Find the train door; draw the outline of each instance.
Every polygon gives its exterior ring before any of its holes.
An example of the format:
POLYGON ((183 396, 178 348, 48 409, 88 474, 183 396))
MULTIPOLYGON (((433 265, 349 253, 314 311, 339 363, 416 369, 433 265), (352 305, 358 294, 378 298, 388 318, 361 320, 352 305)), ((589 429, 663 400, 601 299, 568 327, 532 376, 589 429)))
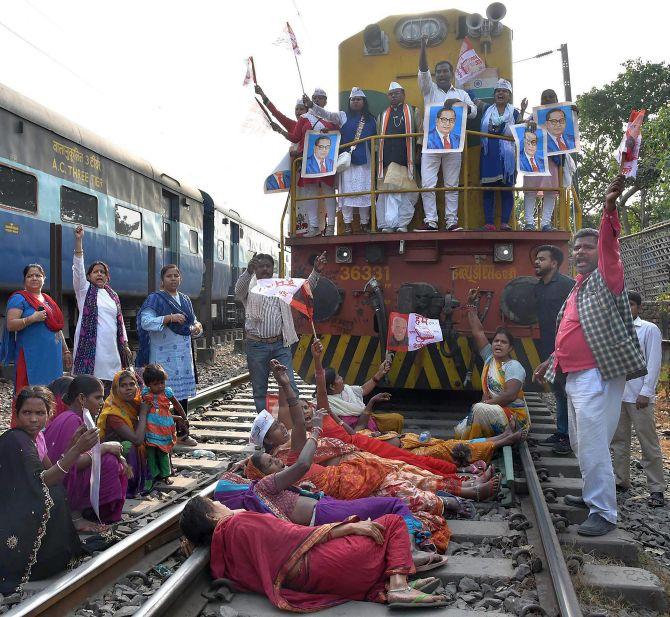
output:
POLYGON ((179 196, 166 190, 162 190, 163 215, 162 246, 162 266, 171 263, 179 265, 179 196))
POLYGON ((240 274, 240 252, 239 248, 240 242, 240 228, 239 224, 231 220, 230 227, 231 232, 230 243, 231 271, 231 280, 233 285, 236 282, 240 274))

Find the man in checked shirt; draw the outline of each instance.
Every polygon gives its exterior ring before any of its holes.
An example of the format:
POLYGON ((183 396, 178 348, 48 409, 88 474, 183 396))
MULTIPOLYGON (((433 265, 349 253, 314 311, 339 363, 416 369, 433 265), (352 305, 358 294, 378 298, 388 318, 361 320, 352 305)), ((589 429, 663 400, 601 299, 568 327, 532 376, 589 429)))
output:
MULTIPOLYGON (((297 397, 298 391, 293 372, 291 346, 298 341, 290 306, 285 302, 276 297, 270 297, 250 293, 258 280, 272 278, 274 269, 274 260, 271 255, 258 253, 250 261, 235 285, 235 298, 245 306, 245 331, 247 362, 251 378, 254 401, 258 412, 265 410, 270 366, 270 360, 275 359, 287 367, 289 377, 297 397)), ((312 291, 316 286, 321 272, 326 263, 326 253, 324 252, 315 259, 313 270, 308 279, 312 291)))

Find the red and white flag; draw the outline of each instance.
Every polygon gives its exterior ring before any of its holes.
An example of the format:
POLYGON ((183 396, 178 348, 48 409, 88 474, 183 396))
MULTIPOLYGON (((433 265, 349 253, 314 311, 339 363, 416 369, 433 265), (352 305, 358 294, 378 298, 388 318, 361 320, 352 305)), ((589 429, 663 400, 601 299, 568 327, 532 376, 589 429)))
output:
POLYGON ((301 51, 298 44, 296 36, 288 21, 286 25, 282 33, 275 42, 275 46, 276 45, 292 50, 295 56, 301 55, 301 51))
POLYGON ((467 35, 463 40, 455 71, 455 80, 457 85, 460 86, 464 83, 474 78, 483 72, 486 68, 485 62, 481 59, 474 49, 467 35))
POLYGON ((632 110, 620 145, 616 154, 616 158, 620 165, 620 171, 627 177, 636 177, 638 165, 638 161, 642 138, 641 133, 641 129, 646 109, 640 110, 632 110))
POLYGON ((441 342, 443 338, 441 326, 438 319, 430 319, 416 313, 403 314, 392 311, 389 318, 387 345, 387 351, 414 351, 434 343, 441 342))
POLYGON ((308 317, 311 321, 314 313, 313 300, 311 288, 307 279, 295 278, 270 278, 258 280, 251 292, 268 297, 277 297, 308 317))
POLYGON ((248 57, 245 61, 246 67, 246 71, 243 83, 243 86, 247 86, 247 85, 255 83, 255 73, 253 61, 253 57, 248 57))

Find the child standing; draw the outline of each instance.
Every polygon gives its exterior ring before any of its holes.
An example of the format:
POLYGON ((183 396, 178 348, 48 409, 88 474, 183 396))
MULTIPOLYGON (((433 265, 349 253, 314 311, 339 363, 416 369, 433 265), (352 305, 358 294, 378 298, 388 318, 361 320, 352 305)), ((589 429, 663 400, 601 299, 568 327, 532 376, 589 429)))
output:
POLYGON ((188 426, 186 414, 170 387, 165 387, 168 376, 166 372, 160 364, 149 364, 144 367, 143 376, 144 386, 142 390, 142 399, 150 408, 147 416, 145 436, 149 473, 154 483, 160 479, 166 484, 172 484, 170 454, 177 440, 177 434, 175 420, 183 425, 188 426), (172 414, 170 408, 171 404, 176 414, 172 414))

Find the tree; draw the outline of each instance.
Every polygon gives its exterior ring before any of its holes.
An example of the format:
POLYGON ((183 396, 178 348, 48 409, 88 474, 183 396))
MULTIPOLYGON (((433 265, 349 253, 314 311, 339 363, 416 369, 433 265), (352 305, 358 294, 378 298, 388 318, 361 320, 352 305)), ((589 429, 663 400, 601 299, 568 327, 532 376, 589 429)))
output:
POLYGON ((615 80, 599 88, 594 88, 577 98, 582 148, 578 171, 580 195, 586 225, 595 223, 602 205, 602 193, 609 180, 619 170, 614 155, 622 137, 622 123, 627 120, 632 109, 647 109, 643 129, 643 141, 638 164, 638 177, 629 179, 619 203, 624 233, 631 233, 667 218, 670 214, 670 158, 667 151, 670 138, 670 64, 664 62, 656 63, 635 59, 623 63, 623 70, 615 80))

